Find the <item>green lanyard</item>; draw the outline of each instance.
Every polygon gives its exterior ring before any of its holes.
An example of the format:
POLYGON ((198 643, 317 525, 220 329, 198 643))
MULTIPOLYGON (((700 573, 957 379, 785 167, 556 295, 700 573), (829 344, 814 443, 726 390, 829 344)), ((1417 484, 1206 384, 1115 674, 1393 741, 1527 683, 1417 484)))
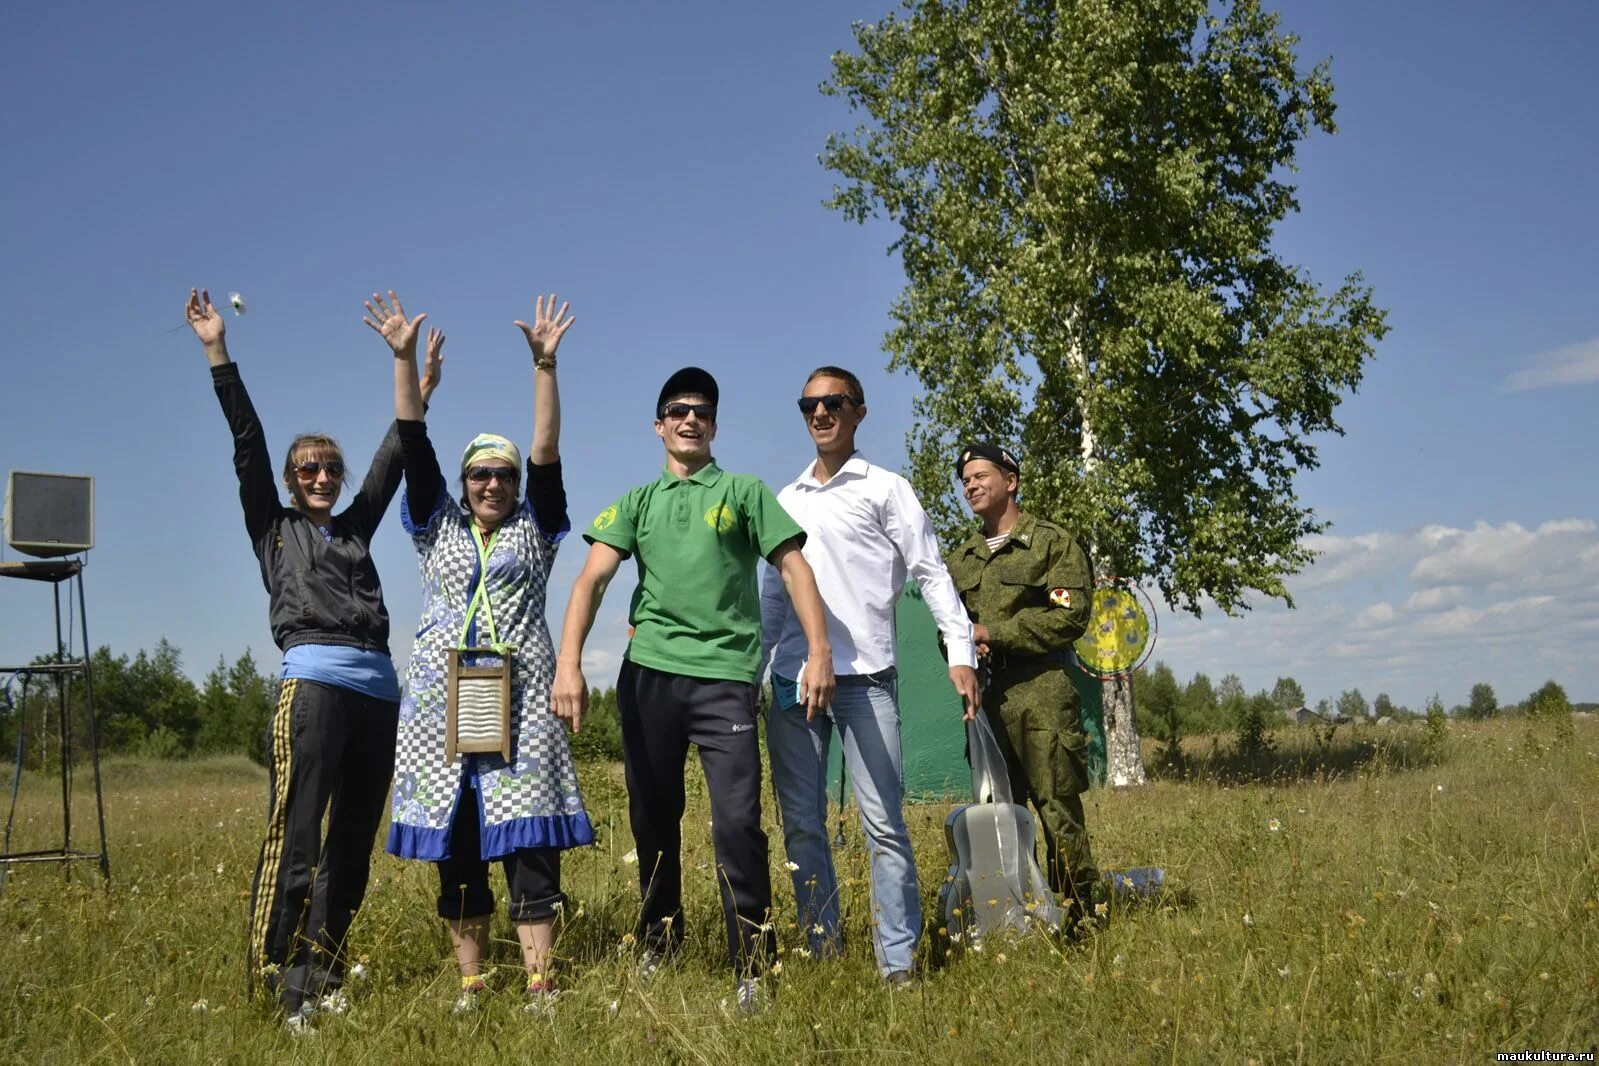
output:
POLYGON ((470 533, 479 558, 479 578, 467 609, 458 646, 465 650, 473 619, 479 606, 483 607, 490 639, 489 644, 499 656, 508 657, 516 647, 499 642, 490 599, 487 590, 487 577, 488 561, 501 530, 495 529, 486 546, 473 528, 470 533))

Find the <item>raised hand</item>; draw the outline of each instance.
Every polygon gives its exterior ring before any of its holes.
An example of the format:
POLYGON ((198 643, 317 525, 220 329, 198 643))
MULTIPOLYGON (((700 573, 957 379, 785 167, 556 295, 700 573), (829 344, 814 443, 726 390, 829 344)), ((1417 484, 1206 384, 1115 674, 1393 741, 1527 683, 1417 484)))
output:
POLYGON ((225 323, 222 317, 213 306, 207 290, 192 289, 185 308, 185 320, 206 347, 223 344, 225 335, 225 323))
POLYGON ((374 293, 371 300, 363 302, 369 314, 363 317, 363 321, 382 336, 391 348, 395 356, 414 359, 419 328, 427 316, 425 312, 413 318, 408 318, 399 299, 394 291, 390 289, 387 302, 378 294, 374 293))
POLYGON ((424 405, 428 404, 434 391, 442 381, 442 365, 443 361, 442 350, 445 340, 445 334, 429 326, 427 337, 425 364, 420 383, 421 394, 424 405))
POLYGON ((533 355, 535 366, 544 369, 554 369, 557 348, 564 334, 576 320, 568 314, 569 302, 562 302, 557 312, 556 305, 557 297, 552 292, 546 304, 544 295, 537 296, 535 318, 532 325, 520 320, 513 323, 523 331, 533 355))

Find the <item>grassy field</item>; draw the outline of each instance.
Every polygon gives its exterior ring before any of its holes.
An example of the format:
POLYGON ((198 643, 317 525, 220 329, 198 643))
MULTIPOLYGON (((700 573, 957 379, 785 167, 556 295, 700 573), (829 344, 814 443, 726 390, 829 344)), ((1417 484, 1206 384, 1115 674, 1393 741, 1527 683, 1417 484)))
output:
MULTIPOLYGON (((1187 780, 1086 797, 1095 850, 1102 866, 1163 865, 1172 891, 1162 902, 1116 911, 1107 931, 1065 947, 1037 938, 969 954, 898 994, 879 985, 867 940, 865 862, 855 824, 842 863, 851 948, 842 963, 800 959, 786 875, 774 869, 785 963, 771 1012, 745 1020, 730 1015, 702 794, 694 796, 686 822, 690 939, 684 960, 646 988, 632 979, 624 938, 636 915, 635 874, 618 771, 588 766, 584 787, 601 841, 567 860, 568 917, 559 942, 564 993, 553 1019, 520 1012, 517 954, 502 916, 496 918, 498 996, 477 1016, 450 1016, 456 981, 442 924, 433 918, 434 871, 381 855, 351 946, 367 968, 347 1016, 325 1020, 316 1036, 292 1038, 243 998, 244 914, 265 803, 265 773, 241 759, 185 763, 115 761, 104 767, 114 885, 104 892, 91 865, 13 867, 0 894, 0 1061, 29 1063, 294 1061, 392 1064, 465 1061, 754 1063, 871 1062, 1491 1062, 1494 1051, 1591 1049, 1599 1033, 1599 824, 1599 722, 1582 720, 1570 742, 1520 721, 1453 726, 1437 762, 1421 756, 1421 728, 1345 730, 1327 755, 1339 774, 1315 774, 1301 758, 1290 781, 1239 785, 1187 780)), ((58 844, 59 784, 24 778, 14 849, 58 844)), ((910 815, 929 906, 947 861, 941 831, 947 803, 915 806, 910 815)), ((75 838, 92 822, 80 787, 75 838)), ((1303 734, 1281 733, 1279 756, 1305 741, 1303 734)), ((771 823, 774 866, 783 860, 779 831, 771 823)))

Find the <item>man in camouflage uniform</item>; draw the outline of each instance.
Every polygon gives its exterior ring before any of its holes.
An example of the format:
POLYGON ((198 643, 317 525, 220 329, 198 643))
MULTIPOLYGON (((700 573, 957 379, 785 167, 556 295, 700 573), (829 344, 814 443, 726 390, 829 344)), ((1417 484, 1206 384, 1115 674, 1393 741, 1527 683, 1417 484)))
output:
POLYGON ((1002 749, 1017 802, 1032 801, 1042 825, 1048 880, 1067 908, 1069 926, 1092 911, 1092 887, 1098 876, 1091 851, 1080 794, 1087 789, 1086 740, 1081 724, 1079 696, 1068 674, 1071 646, 1088 624, 1093 579, 1090 561, 1082 546, 1061 527, 1021 511, 1018 506, 1019 464, 1008 450, 989 444, 974 444, 961 451, 955 468, 968 502, 984 527, 948 554, 945 562, 972 620, 984 681, 981 703, 1002 749))

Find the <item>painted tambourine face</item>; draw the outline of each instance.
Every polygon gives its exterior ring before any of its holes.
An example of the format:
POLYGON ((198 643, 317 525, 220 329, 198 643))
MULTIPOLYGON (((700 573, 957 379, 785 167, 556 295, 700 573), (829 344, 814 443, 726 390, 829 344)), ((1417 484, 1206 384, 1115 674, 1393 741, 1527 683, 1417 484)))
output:
POLYGON ((1090 620, 1084 633, 1076 642, 1074 647, 1079 665, 1088 674, 1103 678, 1115 677, 1131 672, 1144 662, 1152 651, 1156 636, 1153 606, 1145 593, 1135 585, 1121 579, 1109 578, 1097 583, 1092 596, 1090 620))

